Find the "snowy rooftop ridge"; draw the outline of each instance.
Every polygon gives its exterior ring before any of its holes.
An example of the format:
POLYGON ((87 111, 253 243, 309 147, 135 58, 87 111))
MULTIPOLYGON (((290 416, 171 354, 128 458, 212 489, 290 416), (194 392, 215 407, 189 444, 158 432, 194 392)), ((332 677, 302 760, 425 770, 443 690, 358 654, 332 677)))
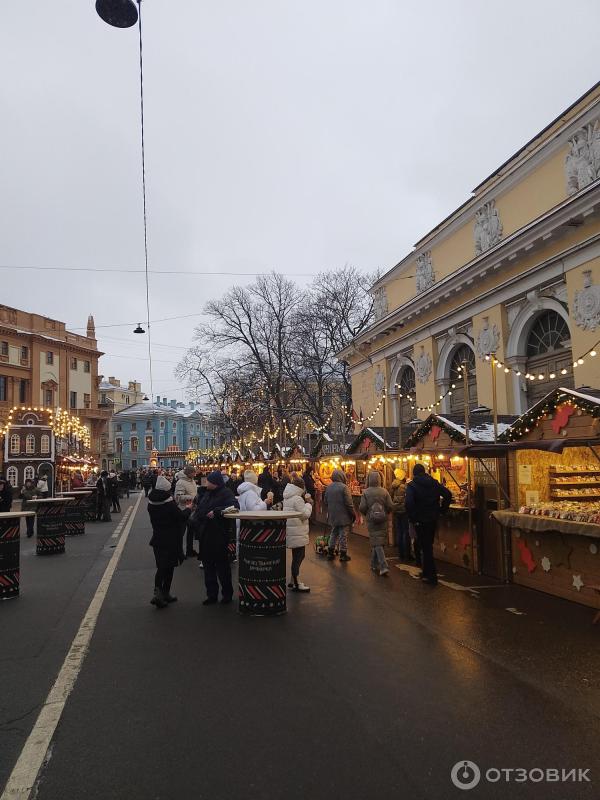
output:
MULTIPOLYGON (((472 422, 469 431, 469 437, 472 442, 494 442, 494 427, 493 423, 482 423, 472 422)), ((444 424, 458 432, 466 438, 465 433, 465 426, 455 422, 442 415, 436 415, 444 424)), ((502 422, 498 421, 497 430, 498 436, 511 427, 511 423, 502 422)))

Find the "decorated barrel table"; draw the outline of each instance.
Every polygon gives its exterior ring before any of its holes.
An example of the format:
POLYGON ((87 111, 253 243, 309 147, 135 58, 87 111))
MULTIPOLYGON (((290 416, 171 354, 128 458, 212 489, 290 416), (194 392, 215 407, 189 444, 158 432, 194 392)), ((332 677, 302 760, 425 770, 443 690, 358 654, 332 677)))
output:
POLYGON ((0 512, 0 601, 17 597, 19 593, 20 575, 20 518, 35 516, 33 511, 21 511, 19 512, 0 512))
POLYGON ((66 506, 63 513, 66 521, 66 535, 83 535, 85 532, 85 521, 89 518, 88 513, 90 501, 93 495, 92 491, 78 490, 72 490, 72 491, 60 493, 57 497, 62 498, 70 498, 72 502, 66 506))
POLYGON ((65 536, 67 532, 67 519, 65 515, 66 506, 74 500, 70 497, 55 497, 57 498, 33 499, 28 501, 28 506, 36 511, 36 525, 37 533, 36 554, 41 555, 65 553, 65 536))
POLYGON ((299 512, 268 511, 225 513, 226 518, 240 521, 239 554, 238 561, 239 603, 238 610, 242 613, 258 616, 280 615, 286 612, 286 519, 302 517, 299 512))

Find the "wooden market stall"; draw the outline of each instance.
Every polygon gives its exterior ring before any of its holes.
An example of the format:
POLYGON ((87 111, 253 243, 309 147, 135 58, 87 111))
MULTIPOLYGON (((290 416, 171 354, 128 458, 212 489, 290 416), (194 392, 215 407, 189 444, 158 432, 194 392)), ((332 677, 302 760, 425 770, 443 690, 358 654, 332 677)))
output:
MULTIPOLYGON (((490 519, 490 512, 508 503, 506 462, 504 456, 505 448, 494 449, 494 421, 491 415, 484 413, 471 413, 469 429, 469 442, 484 449, 470 454, 468 449, 464 416, 432 414, 414 430, 405 445, 407 452, 403 454, 408 479, 412 473, 412 465, 418 462, 423 463, 433 476, 451 491, 453 498, 448 515, 440 518, 434 546, 434 555, 438 559, 500 579, 508 579, 503 543, 498 527, 490 519)), ((497 435, 505 432, 516 417, 500 415, 497 419, 497 435)))
POLYGON ((509 531, 512 547, 512 579, 516 583, 597 608, 600 590, 600 392, 592 389, 576 390, 561 388, 553 391, 518 419, 501 437, 509 450, 508 465, 512 510, 495 512, 493 516, 509 531))

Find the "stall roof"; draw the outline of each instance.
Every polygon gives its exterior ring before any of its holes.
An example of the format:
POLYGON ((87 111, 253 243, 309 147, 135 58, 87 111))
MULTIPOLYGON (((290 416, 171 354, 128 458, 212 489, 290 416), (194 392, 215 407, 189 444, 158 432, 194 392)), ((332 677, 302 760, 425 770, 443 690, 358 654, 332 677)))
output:
MULTIPOLYGON (((363 428, 360 432, 347 448, 347 453, 352 455, 356 453, 360 445, 365 439, 369 438, 373 440, 379 450, 383 451, 384 439, 384 431, 383 427, 363 428)), ((390 441, 389 433, 395 429, 386 429, 386 440, 385 445, 388 450, 398 450, 398 445, 397 441, 390 441)))
POLYGON ((563 387, 559 387, 548 394, 514 421, 512 425, 499 438, 499 442, 510 442, 520 438, 527 433, 527 429, 536 424, 540 417, 547 413, 553 413, 557 407, 563 403, 568 402, 572 404, 594 417, 600 417, 600 391, 589 387, 581 387, 577 390, 563 387))
MULTIPOLYGON (((447 415, 431 414, 409 437, 405 446, 409 448, 413 447, 436 425, 443 429, 457 443, 466 443, 464 415, 447 415)), ((469 438, 472 443, 494 443, 494 421, 492 415, 475 413, 470 416, 469 438)), ((498 437, 511 427, 517 417, 509 415, 498 415, 498 437)))

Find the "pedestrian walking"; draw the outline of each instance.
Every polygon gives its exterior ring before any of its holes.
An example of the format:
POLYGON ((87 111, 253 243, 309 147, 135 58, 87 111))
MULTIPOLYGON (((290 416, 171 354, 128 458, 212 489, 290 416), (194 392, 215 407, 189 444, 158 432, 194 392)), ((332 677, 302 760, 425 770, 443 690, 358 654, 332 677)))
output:
POLYGON ((421 580, 431 585, 438 585, 437 572, 433 554, 433 544, 439 516, 446 513, 452 500, 452 494, 448 489, 426 473, 425 467, 418 462, 413 469, 412 480, 407 484, 406 497, 406 508, 410 522, 414 525, 416 533, 416 539, 421 551, 422 565, 422 571, 421 580))
POLYGON ((197 494, 197 487, 194 480, 195 468, 191 465, 186 467, 179 473, 179 477, 176 483, 174 493, 174 499, 181 515, 183 530, 185 534, 185 557, 193 557, 199 555, 194 551, 193 544, 193 537, 194 535, 193 526, 189 524, 189 520, 192 510, 192 506, 197 494))
POLYGON ((7 512, 11 511, 13 495, 11 486, 3 475, 0 475, 0 512, 7 512))
POLYGON ((213 605, 218 601, 219 583, 221 591, 221 603, 226 604, 232 602, 233 592, 229 554, 229 545, 235 541, 235 529, 231 521, 223 518, 223 512, 230 507, 239 508, 239 502, 226 486, 221 471, 212 471, 207 477, 207 490, 199 501, 194 516, 199 542, 199 555, 204 567, 204 574, 207 596, 202 605, 213 605))
POLYGON ((299 580, 300 567, 305 557, 306 547, 309 543, 309 520, 312 513, 312 498, 306 491, 306 487, 302 478, 295 476, 286 486, 283 493, 283 510, 301 513, 301 517, 288 519, 286 526, 286 547, 292 551, 291 575, 292 579, 288 586, 293 591, 305 593, 310 592, 310 587, 299 580))
POLYGON ((149 492, 152 487, 152 474, 148 471, 144 471, 141 476, 141 485, 144 490, 145 497, 148 497, 149 492))
POLYGON ((395 508, 393 517, 395 534, 399 557, 402 561, 412 560, 411 545, 411 541, 409 533, 409 524, 408 515, 406 511, 406 477, 400 469, 395 470, 395 478, 391 485, 390 492, 395 508))
POLYGON ((367 484, 360 501, 359 509, 366 517, 367 525, 372 552, 371 557, 371 570, 379 572, 379 576, 389 576, 389 569, 385 555, 384 547, 388 538, 388 515, 394 511, 394 505, 388 491, 383 487, 380 473, 376 471, 370 471, 367 477, 367 484))
MULTIPOLYGON (((29 511, 35 509, 28 501, 41 497, 32 479, 26 479, 24 485, 21 490, 20 496, 22 501, 22 511, 29 511)), ((26 517, 26 533, 28 538, 32 537, 34 533, 34 529, 35 517, 26 517)))
POLYGON ((119 480, 116 473, 113 471, 109 473, 109 497, 112 505, 111 512, 116 513, 120 513, 121 511, 119 499, 119 480))
POLYGON ((152 537, 149 543, 153 548, 156 565, 154 596, 150 602, 158 608, 163 608, 177 600, 176 596, 171 595, 170 591, 175 568, 183 562, 184 556, 182 547, 183 531, 181 523, 181 515, 171 494, 169 481, 163 476, 158 476, 155 487, 150 492, 148 502, 148 510, 152 527, 152 537))
POLYGON ((355 520, 356 516, 352 497, 346 483, 345 473, 341 470, 335 469, 332 473, 332 483, 327 486, 324 495, 324 503, 327 510, 328 523, 331 527, 328 545, 328 553, 327 557, 330 561, 335 559, 336 548, 339 548, 340 561, 345 562, 352 560, 347 552, 348 543, 347 536, 348 530, 355 520))
POLYGON ((111 521, 110 503, 110 491, 109 476, 107 470, 102 470, 100 476, 96 482, 97 494, 97 512, 96 517, 98 521, 109 522, 111 521))
POLYGON ((39 478, 37 482, 37 488, 40 493, 40 497, 44 499, 48 498, 50 493, 48 483, 48 481, 46 477, 42 475, 39 478))

